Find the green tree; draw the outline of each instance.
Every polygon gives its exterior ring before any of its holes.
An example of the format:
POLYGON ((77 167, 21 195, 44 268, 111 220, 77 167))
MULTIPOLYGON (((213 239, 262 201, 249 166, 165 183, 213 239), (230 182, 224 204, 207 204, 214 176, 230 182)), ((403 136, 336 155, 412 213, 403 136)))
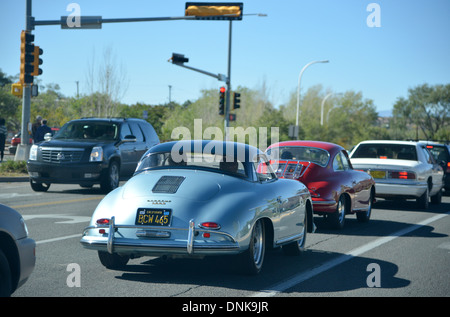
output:
POLYGON ((0 70, 0 118, 4 118, 6 122, 7 129, 9 130, 16 131, 20 129, 20 124, 21 120, 19 111, 21 104, 21 99, 11 94, 11 84, 13 83, 13 79, 4 73, 0 70))
POLYGON ((146 104, 139 103, 130 106, 126 105, 122 105, 119 109, 119 116, 129 118, 143 118, 144 110, 147 114, 146 122, 147 120, 154 128, 159 137, 162 135, 162 127, 169 112, 171 108, 169 105, 161 105, 151 106, 146 104))
POLYGON ((396 135, 402 134, 406 137, 419 139, 422 138, 429 140, 450 140, 450 120, 449 116, 450 106, 450 84, 444 85, 439 85, 431 86, 427 84, 423 84, 409 89, 407 98, 401 97, 394 103, 393 116, 393 122, 396 127, 396 135))

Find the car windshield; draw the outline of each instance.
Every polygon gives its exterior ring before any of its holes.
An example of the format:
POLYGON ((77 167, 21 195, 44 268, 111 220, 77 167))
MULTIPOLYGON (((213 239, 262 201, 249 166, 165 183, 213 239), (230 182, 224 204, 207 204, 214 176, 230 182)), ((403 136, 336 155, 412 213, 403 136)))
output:
POLYGON ((417 161, 417 154, 415 145, 402 144, 360 144, 350 158, 370 158, 387 159, 391 159, 412 160, 417 161))
POLYGON ((327 151, 319 148, 302 146, 288 146, 284 147, 275 147, 268 150, 267 153, 271 160, 292 160, 305 161, 312 162, 323 167, 327 166, 330 155, 327 151))
POLYGON ((188 169, 193 168, 229 174, 240 177, 248 177, 249 173, 246 169, 246 164, 232 157, 231 158, 224 155, 220 155, 214 154, 189 152, 180 154, 176 153, 174 154, 170 152, 161 152, 159 153, 151 153, 142 158, 137 167, 136 172, 137 173, 148 170, 170 168, 183 169, 188 169))
POLYGON ((64 125, 59 132, 55 135, 54 139, 64 139, 87 140, 114 140, 118 138, 118 132, 119 128, 118 124, 110 122, 77 121, 73 121, 75 122, 70 122, 64 125))

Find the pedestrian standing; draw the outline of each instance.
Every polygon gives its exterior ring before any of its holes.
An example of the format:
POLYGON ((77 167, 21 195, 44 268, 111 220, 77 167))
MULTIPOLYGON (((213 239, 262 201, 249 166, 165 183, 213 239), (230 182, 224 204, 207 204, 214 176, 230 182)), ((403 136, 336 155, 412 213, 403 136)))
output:
POLYGON ((4 154, 4 150, 7 134, 7 129, 5 125, 5 120, 4 118, 0 118, 0 162, 4 161, 3 160, 4 154))
POLYGON ((38 143, 36 141, 36 133, 37 129, 41 126, 42 122, 42 118, 39 114, 36 118, 36 122, 32 124, 32 137, 34 141, 34 143, 38 143))
POLYGON ((42 120, 42 125, 36 129, 34 140, 36 144, 37 143, 43 141, 44 141, 45 134, 49 133, 52 134, 52 132, 51 128, 47 126, 47 120, 45 119, 42 120))

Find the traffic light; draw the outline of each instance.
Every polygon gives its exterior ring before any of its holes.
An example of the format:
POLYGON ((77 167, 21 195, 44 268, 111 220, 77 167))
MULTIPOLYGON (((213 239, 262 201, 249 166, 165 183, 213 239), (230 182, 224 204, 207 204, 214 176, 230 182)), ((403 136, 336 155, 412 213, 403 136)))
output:
POLYGON ((240 93, 236 93, 235 91, 233 98, 233 109, 237 109, 240 108, 240 93))
POLYGON ((21 58, 20 73, 20 84, 29 84, 33 82, 33 76, 32 74, 34 70, 33 64, 34 60, 34 44, 32 43, 34 40, 34 35, 26 31, 22 31, 21 36, 21 55, 20 60, 21 58))
POLYGON ((190 60, 187 58, 182 54, 172 53, 172 57, 168 60, 170 61, 174 64, 179 65, 183 65, 181 64, 186 63, 190 60))
POLYGON ((229 121, 231 122, 232 121, 236 121, 236 114, 231 114, 230 112, 229 117, 229 121))
POLYGON ((226 91, 225 87, 220 87, 219 94, 220 92, 219 99, 219 115, 224 115, 225 113, 225 91, 226 91))
POLYGON ((33 69, 32 76, 37 76, 41 75, 43 71, 38 67, 44 62, 38 57, 43 54, 43 50, 38 47, 39 46, 34 46, 34 50, 33 54, 34 58, 33 63, 33 69))
POLYGON ((185 6, 185 16, 195 16, 199 20, 242 20, 243 6, 242 2, 235 3, 217 2, 187 2, 185 6))

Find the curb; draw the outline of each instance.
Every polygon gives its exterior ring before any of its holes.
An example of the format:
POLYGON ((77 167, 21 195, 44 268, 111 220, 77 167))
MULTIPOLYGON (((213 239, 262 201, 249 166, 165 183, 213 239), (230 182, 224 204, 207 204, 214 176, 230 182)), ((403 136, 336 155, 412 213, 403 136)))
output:
POLYGON ((27 182, 29 181, 29 177, 27 176, 18 176, 14 177, 15 176, 11 177, 0 177, 0 183, 7 182, 27 182))

